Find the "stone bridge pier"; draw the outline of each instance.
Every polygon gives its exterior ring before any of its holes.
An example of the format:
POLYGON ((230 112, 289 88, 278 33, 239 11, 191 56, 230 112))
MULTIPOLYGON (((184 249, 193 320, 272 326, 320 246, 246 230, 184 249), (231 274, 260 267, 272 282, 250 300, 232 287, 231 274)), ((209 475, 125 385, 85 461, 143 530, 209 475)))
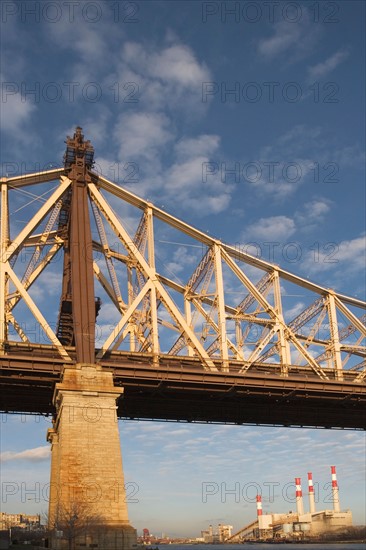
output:
POLYGON ((104 371, 101 366, 94 364, 80 363, 75 365, 65 366, 61 383, 56 384, 54 395, 54 403, 57 413, 53 428, 48 430, 47 438, 51 445, 51 479, 49 501, 49 513, 50 547, 55 550, 73 550, 84 548, 95 548, 103 550, 133 550, 136 546, 136 530, 129 524, 116 407, 116 400, 124 390, 114 386, 112 373, 104 371))

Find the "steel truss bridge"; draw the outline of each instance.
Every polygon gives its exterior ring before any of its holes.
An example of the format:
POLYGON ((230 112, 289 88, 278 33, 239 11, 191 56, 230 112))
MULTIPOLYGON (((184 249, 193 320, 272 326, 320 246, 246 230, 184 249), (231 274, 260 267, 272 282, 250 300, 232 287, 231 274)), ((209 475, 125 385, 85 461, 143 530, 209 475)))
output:
POLYGON ((74 137, 68 138, 63 167, 43 172, 1 179, 0 308, 0 379, 2 411, 47 414, 55 413, 52 397, 55 385, 60 379, 64 366, 76 363, 97 363, 113 373, 115 385, 124 387, 124 392, 118 403, 118 414, 122 418, 337 428, 366 429, 365 302, 325 288, 207 235, 93 171, 93 148, 77 127, 74 137))

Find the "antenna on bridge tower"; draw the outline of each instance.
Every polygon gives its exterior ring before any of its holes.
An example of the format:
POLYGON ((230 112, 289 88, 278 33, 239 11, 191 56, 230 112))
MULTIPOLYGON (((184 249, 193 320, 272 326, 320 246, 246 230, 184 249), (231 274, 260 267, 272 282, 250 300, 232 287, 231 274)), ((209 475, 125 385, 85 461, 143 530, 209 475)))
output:
POLYGON ((64 163, 65 169, 70 169, 75 163, 77 159, 84 159, 85 166, 89 169, 91 169, 93 165, 94 161, 94 149, 91 144, 90 140, 84 141, 84 136, 82 133, 82 128, 79 126, 77 126, 73 137, 68 136, 65 142, 67 146, 64 156, 64 163))

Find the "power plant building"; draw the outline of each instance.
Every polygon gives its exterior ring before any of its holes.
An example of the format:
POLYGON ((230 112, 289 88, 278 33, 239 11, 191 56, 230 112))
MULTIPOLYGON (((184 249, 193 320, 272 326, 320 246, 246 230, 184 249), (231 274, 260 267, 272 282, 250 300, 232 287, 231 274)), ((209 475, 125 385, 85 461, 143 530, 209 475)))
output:
POLYGON ((296 513, 292 512, 285 514, 277 513, 263 514, 262 503, 262 497, 258 494, 256 498, 257 510, 257 518, 252 522, 230 537, 226 539, 226 542, 232 542, 244 540, 259 539, 296 539, 316 537, 322 536, 326 534, 346 532, 352 525, 352 512, 349 510, 341 511, 340 506, 338 485, 335 466, 331 466, 332 484, 332 493, 333 509, 328 510, 316 511, 312 473, 308 473, 309 513, 304 513, 304 507, 301 480, 300 478, 295 478, 296 493, 296 513))
POLYGON ((202 542, 209 544, 218 543, 222 543, 231 538, 231 535, 233 527, 234 526, 228 525, 219 524, 217 529, 214 531, 213 527, 214 526, 210 525, 208 530, 201 531, 201 538, 202 542))

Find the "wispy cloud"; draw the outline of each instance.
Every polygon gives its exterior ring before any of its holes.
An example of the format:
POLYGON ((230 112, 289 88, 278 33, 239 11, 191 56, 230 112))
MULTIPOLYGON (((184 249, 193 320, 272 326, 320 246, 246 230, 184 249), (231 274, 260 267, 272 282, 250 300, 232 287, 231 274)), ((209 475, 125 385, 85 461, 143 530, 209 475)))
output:
POLYGON ((328 248, 320 251, 317 255, 317 261, 314 261, 314 254, 309 252, 306 257, 304 263, 304 267, 312 274, 333 270, 343 277, 359 272, 363 274, 366 264, 366 235, 362 235, 353 239, 342 241, 338 243, 330 243, 328 248))
POLYGON ((184 270, 185 270, 187 266, 191 266, 196 264, 198 259, 196 254, 192 254, 192 250, 188 250, 187 247, 182 246, 178 246, 174 252, 172 260, 166 266, 169 271, 174 274, 178 274, 184 270))
POLYGON ((282 215, 277 216, 273 216, 266 218, 261 218, 256 222, 248 226, 242 236, 245 239, 249 239, 272 240, 278 240, 282 241, 292 235, 296 230, 296 226, 294 220, 289 217, 282 215))
POLYGON ((338 135, 330 134, 327 129, 317 125, 297 124, 278 136, 269 144, 263 145, 258 152, 258 168, 248 175, 248 185, 259 194, 269 196, 279 203, 293 197, 300 187, 305 184, 312 185, 315 189, 315 184, 324 183, 338 183, 341 175, 345 174, 345 169, 363 169, 366 155, 358 143, 340 147, 338 135))
POLYGON ((214 154, 218 154, 220 143, 219 136, 203 134, 194 137, 186 136, 179 138, 170 116, 164 112, 142 111, 144 112, 121 115, 115 127, 115 137, 119 145, 119 157, 123 163, 126 159, 137 162, 139 169, 139 183, 134 185, 134 191, 152 200, 159 198, 163 195, 166 208, 169 204, 178 204, 181 209, 207 214, 221 212, 229 206, 231 196, 234 186, 226 184, 219 179, 204 182, 202 174, 203 166, 207 165, 214 154), (205 197, 204 209, 200 198, 204 195, 205 197))
POLYGON ((333 204, 330 200, 323 197, 318 197, 320 198, 315 198, 308 202, 303 205, 302 208, 298 209, 295 214, 296 221, 299 227, 304 231, 308 231, 312 230, 320 225, 324 220, 326 216, 330 211, 333 204))
POLYGON ((36 107, 33 103, 27 102, 22 98, 21 91, 18 84, 13 81, 9 81, 1 75, 0 82, 2 89, 2 101, 0 106, 2 131, 6 132, 6 134, 23 142, 26 138, 24 134, 27 123, 31 120, 31 115, 36 111, 36 107))
POLYGON ((344 61, 349 57, 349 51, 343 49, 338 51, 329 57, 324 61, 312 66, 308 67, 308 80, 319 79, 327 76, 333 71, 344 61))
POLYGON ((6 451, 0 454, 0 461, 2 462, 24 460, 28 460, 32 462, 38 462, 48 460, 50 457, 50 446, 42 446, 39 447, 18 452, 10 451, 6 451))
POLYGON ((259 40, 257 44, 257 50, 260 56, 265 59, 270 60, 286 54, 286 64, 300 60, 310 54, 316 46, 321 34, 321 29, 319 25, 315 25, 311 18, 307 9, 302 7, 302 16, 297 22, 281 21, 273 24, 271 36, 259 40))
POLYGON ((166 144, 173 139, 173 134, 169 128, 170 124, 169 118, 164 113, 144 112, 137 113, 128 113, 120 116, 115 127, 114 133, 117 141, 120 145, 119 155, 121 159, 145 159, 148 161, 154 161, 166 144))
POLYGON ((211 80, 211 74, 205 63, 200 63, 193 51, 186 45, 176 41, 160 49, 152 47, 145 47, 142 43, 132 42, 126 42, 123 46, 117 70, 120 82, 132 81, 137 82, 141 91, 141 101, 145 108, 154 110, 174 108, 176 116, 180 110, 187 114, 192 109, 202 111, 206 108, 201 99, 201 90, 202 82, 211 80))
POLYGON ((260 40, 258 44, 258 52, 263 56, 271 58, 283 53, 298 42, 301 35, 301 26, 290 24, 288 22, 282 21, 282 22, 275 24, 273 28, 273 33, 270 37, 260 40))

